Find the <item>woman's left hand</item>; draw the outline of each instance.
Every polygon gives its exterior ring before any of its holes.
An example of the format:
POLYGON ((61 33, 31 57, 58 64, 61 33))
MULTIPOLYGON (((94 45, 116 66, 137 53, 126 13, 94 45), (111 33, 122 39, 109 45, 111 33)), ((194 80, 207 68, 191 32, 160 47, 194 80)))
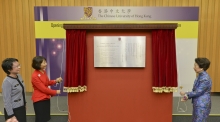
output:
POLYGON ((180 93, 181 96, 184 96, 186 93, 182 91, 180 93))

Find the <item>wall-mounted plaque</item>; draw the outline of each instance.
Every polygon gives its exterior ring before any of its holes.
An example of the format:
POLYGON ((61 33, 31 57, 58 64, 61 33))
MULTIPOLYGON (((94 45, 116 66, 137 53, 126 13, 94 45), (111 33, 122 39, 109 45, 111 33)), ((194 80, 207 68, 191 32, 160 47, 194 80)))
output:
POLYGON ((145 60, 146 42, 146 37, 144 36, 95 36, 94 39, 94 67, 145 67, 145 60))

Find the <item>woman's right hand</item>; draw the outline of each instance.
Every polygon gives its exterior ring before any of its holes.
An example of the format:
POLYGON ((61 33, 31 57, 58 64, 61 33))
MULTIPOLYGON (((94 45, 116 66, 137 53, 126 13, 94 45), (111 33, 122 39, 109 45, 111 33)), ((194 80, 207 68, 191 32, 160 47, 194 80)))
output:
POLYGON ((187 100, 188 99, 181 98, 181 102, 186 102, 187 100))
POLYGON ((60 83, 63 79, 60 77, 55 80, 57 82, 55 83, 60 83))
POLYGON ((6 122, 12 122, 12 121, 11 117, 10 119, 7 119, 6 122))
POLYGON ((60 94, 60 90, 55 91, 58 93, 56 94, 60 94))
POLYGON ((6 122, 18 122, 17 118, 14 116, 11 118, 6 120, 6 122))

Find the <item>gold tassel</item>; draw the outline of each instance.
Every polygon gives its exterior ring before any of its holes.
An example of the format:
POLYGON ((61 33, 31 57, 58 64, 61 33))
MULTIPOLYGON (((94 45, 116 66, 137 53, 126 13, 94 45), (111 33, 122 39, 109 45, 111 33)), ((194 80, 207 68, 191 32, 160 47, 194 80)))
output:
POLYGON ((76 92, 82 92, 87 91, 87 86, 79 86, 77 87, 65 87, 63 88, 63 92, 71 93, 76 92))
POLYGON ((164 93, 162 92, 167 93, 177 92, 177 88, 179 87, 152 87, 154 93, 164 93))

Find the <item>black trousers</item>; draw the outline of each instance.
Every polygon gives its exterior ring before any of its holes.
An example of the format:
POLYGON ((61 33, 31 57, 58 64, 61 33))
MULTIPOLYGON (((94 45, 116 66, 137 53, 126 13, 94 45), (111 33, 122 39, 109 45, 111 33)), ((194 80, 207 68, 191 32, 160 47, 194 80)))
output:
POLYGON ((44 100, 33 103, 35 114, 35 122, 47 122, 51 119, 50 112, 50 99, 46 100, 44 100))
MULTIPOLYGON (((13 111, 15 116, 19 122, 27 122, 26 115, 26 107, 24 106, 20 106, 22 107, 14 108, 13 111)), ((4 107, 4 112, 5 120, 9 119, 9 117, 4 107)))

